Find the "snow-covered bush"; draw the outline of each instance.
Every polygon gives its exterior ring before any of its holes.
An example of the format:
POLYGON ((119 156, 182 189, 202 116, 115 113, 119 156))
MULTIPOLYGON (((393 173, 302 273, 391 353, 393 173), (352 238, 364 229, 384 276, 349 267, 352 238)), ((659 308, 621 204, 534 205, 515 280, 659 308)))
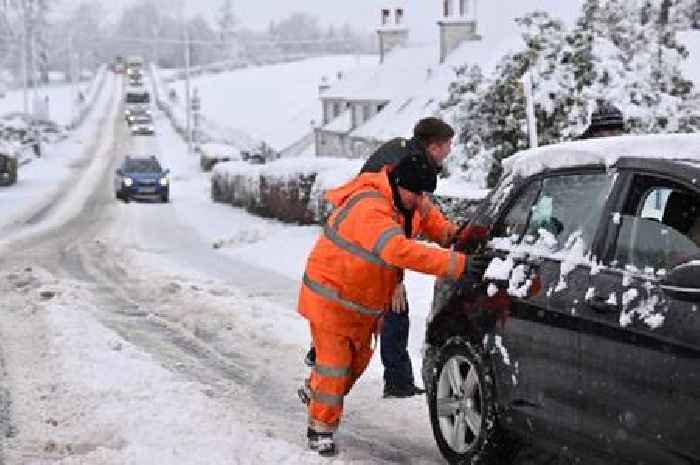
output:
POLYGON ((313 224, 323 222, 329 210, 327 203, 323 197, 327 190, 336 187, 349 180, 359 172, 363 160, 355 160, 316 158, 309 158, 300 163, 298 158, 278 160, 264 165, 253 165, 237 161, 217 164, 214 169, 211 180, 211 196, 214 201, 229 203, 235 206, 244 208, 250 212, 265 217, 275 218, 285 222, 304 224, 313 224))

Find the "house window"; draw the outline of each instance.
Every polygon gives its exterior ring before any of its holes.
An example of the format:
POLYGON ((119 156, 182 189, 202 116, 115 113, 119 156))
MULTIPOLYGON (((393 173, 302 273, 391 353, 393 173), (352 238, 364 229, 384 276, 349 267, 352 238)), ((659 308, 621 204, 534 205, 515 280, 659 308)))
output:
POLYGON ((333 105, 333 118, 337 117, 340 113, 340 106, 338 102, 334 102, 333 105))
POLYGON ((383 26, 388 24, 390 19, 390 10, 388 9, 382 9, 381 16, 381 23, 383 26))
POLYGON ((362 121, 364 122, 370 119, 371 115, 371 108, 369 104, 364 104, 362 107, 362 121))
POLYGON ((450 9, 450 1, 452 0, 444 0, 443 3, 443 9, 444 17, 447 18, 449 17, 451 12, 450 9))
POLYGON ((396 9, 395 13, 396 25, 398 25, 402 24, 403 20, 404 13, 403 9, 396 9))
POLYGON ((377 113, 381 112, 386 106, 386 103, 382 103, 382 104, 377 105, 377 113))
POLYGON ((460 15, 461 17, 465 17, 466 13, 467 5, 466 6, 467 0, 460 0, 460 6, 459 4, 460 11, 460 15))

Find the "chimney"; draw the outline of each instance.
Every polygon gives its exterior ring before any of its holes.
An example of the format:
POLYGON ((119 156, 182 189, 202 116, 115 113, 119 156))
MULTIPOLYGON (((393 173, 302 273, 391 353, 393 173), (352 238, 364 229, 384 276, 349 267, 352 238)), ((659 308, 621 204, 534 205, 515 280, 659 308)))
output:
POLYGON ((377 30, 379 41, 380 59, 380 63, 383 63, 386 56, 390 51, 397 47, 405 47, 408 41, 409 31, 404 22, 404 15, 405 11, 403 6, 394 6, 392 7, 386 7, 381 10, 380 25, 377 30))
POLYGON ((460 46, 463 42, 468 41, 480 40, 481 36, 477 32, 477 0, 443 0, 443 13, 442 18, 438 23, 440 31, 440 62, 443 63, 448 55, 460 46))

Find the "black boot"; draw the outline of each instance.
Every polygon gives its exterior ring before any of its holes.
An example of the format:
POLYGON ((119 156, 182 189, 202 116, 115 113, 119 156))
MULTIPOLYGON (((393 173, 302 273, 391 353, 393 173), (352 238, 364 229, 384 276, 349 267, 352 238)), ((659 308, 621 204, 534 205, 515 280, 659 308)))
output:
POLYGON ((304 362, 307 366, 312 367, 316 366, 315 365, 316 356, 315 347, 311 347, 307 353, 305 357, 304 362))
POLYGON ((332 456, 336 455, 336 448, 333 433, 327 433, 317 432, 310 428, 307 428, 307 435, 308 445, 311 450, 315 450, 322 456, 332 456))
POLYGON ((395 386, 397 385, 385 384, 383 394, 383 398, 407 398, 412 396, 425 394, 425 390, 414 385, 414 384, 395 386))

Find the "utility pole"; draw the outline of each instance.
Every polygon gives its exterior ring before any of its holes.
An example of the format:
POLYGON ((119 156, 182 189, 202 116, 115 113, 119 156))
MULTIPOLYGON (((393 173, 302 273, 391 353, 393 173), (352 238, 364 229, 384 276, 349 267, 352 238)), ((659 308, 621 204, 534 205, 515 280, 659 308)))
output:
POLYGON ((27 27, 26 16, 23 18, 22 31, 21 50, 22 72, 23 100, 23 113, 27 114, 29 110, 28 91, 28 82, 27 49, 27 27))
POLYGON ((73 112, 73 119, 77 118, 78 111, 77 108, 77 81, 78 75, 77 77, 76 55, 73 48, 73 39, 72 34, 69 37, 68 52, 69 70, 71 82, 71 96, 73 112))
POLYGON ((159 57, 159 50, 158 46, 159 38, 159 29, 158 25, 153 25, 153 38, 154 36, 153 45, 153 62, 157 68, 158 65, 159 57))
POLYGON ((193 132, 194 148, 196 154, 200 151, 201 137, 200 127, 201 125, 201 100, 198 93, 198 89, 195 87, 193 94, 191 105, 193 114, 193 119, 194 125, 193 132))
POLYGON ((185 66, 186 70, 185 74, 186 76, 185 89, 186 119, 186 135, 188 155, 192 155, 192 139, 191 116, 191 107, 190 84, 190 38, 188 29, 185 23, 185 66))
POLYGON ((538 139, 536 119, 534 107, 534 100, 532 92, 533 88, 533 83, 531 71, 527 70, 522 78, 522 82, 526 103, 526 108, 529 142, 530 148, 534 148, 538 147, 538 139))

